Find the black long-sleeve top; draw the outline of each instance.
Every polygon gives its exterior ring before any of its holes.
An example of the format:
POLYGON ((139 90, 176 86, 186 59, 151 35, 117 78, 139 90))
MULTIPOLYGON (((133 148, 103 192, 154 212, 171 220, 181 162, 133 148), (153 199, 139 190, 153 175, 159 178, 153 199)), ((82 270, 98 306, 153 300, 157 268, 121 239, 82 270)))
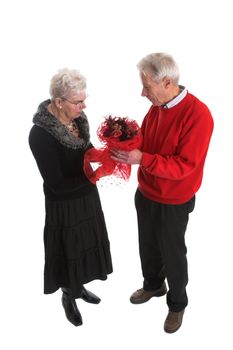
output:
MULTIPOLYGON (((86 177, 83 170, 83 162, 85 150, 93 146, 88 141, 84 147, 80 148, 74 148, 68 147, 62 143, 62 137, 55 138, 51 131, 51 126, 49 128, 37 125, 32 126, 29 136, 29 144, 44 182, 44 192, 47 199, 54 200, 60 200, 76 198, 82 196, 95 189, 96 186, 91 183, 86 177)), ((51 114, 48 118, 54 118, 51 114)))

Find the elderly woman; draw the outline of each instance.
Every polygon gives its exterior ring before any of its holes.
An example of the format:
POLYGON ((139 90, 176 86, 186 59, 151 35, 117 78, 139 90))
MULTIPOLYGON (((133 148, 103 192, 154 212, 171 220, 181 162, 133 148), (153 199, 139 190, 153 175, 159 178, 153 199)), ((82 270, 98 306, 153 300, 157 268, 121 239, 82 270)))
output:
POLYGON ((44 273, 44 294, 55 293, 60 287, 62 291, 62 303, 68 320, 76 326, 82 325, 82 318, 74 299, 81 298, 87 302, 97 304, 101 299, 86 289, 83 285, 95 279, 105 280, 112 271, 110 248, 107 231, 97 188, 85 176, 83 170, 83 160, 85 151, 91 147, 89 132, 89 126, 87 118, 83 111, 86 107, 85 103, 86 97, 86 80, 77 70, 62 69, 51 79, 50 90, 51 99, 41 102, 33 119, 34 124, 30 131, 29 140, 30 147, 44 182, 43 186, 45 197, 46 214, 44 232, 45 260, 44 273))

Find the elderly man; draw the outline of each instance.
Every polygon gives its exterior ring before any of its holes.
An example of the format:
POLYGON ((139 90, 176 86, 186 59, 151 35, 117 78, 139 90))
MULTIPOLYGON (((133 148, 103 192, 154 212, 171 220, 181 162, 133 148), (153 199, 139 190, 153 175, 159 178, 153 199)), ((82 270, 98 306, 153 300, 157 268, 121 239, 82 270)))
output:
POLYGON ((145 56, 138 64, 142 86, 142 95, 148 98, 152 104, 142 123, 143 144, 141 149, 136 149, 130 152, 113 151, 113 159, 122 162, 132 164, 139 164, 138 175, 138 188, 135 195, 135 201, 138 221, 139 241, 139 247, 143 277, 144 278, 143 287, 132 294, 130 300, 134 305, 146 302, 155 296, 161 296, 167 294, 167 303, 169 311, 164 324, 164 330, 168 333, 172 333, 178 330, 182 323, 184 311, 188 303, 186 288, 188 280, 185 233, 190 213, 193 211, 195 203, 195 194, 201 185, 205 160, 213 128, 213 119, 209 110, 205 104, 188 92, 184 86, 179 85, 179 72, 177 64, 170 55, 162 53, 156 53, 145 56), (168 292, 165 282, 167 278, 168 292))

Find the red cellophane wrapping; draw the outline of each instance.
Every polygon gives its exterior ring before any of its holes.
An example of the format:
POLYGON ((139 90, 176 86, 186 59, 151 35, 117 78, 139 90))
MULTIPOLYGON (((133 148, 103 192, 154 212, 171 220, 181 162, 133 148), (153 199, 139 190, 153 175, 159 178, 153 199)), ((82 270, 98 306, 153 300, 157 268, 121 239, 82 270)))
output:
POLYGON ((129 179, 131 171, 131 165, 129 164, 117 162, 111 158, 111 149, 115 149, 129 151, 140 147, 142 142, 142 137, 140 129, 136 121, 125 117, 114 117, 110 116, 106 117, 104 122, 99 127, 96 134, 103 145, 103 147, 97 149, 95 148, 91 148, 86 151, 84 158, 84 171, 89 180, 94 184, 102 177, 112 175, 125 180, 129 179), (97 168, 94 171, 90 163, 96 163, 97 168))

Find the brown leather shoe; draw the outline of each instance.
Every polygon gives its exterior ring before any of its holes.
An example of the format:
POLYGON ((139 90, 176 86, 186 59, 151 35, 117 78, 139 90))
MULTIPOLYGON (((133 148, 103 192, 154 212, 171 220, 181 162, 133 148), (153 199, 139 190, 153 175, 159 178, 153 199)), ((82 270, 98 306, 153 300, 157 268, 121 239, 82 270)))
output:
POLYGON ((183 310, 179 312, 175 312, 169 311, 169 312, 166 319, 164 324, 164 328, 165 332, 169 333, 173 333, 177 331, 180 327, 182 323, 183 318, 184 310, 183 310))
POLYGON ((165 282, 164 282, 160 288, 156 290, 152 291, 147 291, 142 288, 133 293, 130 298, 131 303, 135 304, 139 304, 144 303, 151 299, 153 297, 159 297, 165 295, 167 292, 167 290, 165 282))

